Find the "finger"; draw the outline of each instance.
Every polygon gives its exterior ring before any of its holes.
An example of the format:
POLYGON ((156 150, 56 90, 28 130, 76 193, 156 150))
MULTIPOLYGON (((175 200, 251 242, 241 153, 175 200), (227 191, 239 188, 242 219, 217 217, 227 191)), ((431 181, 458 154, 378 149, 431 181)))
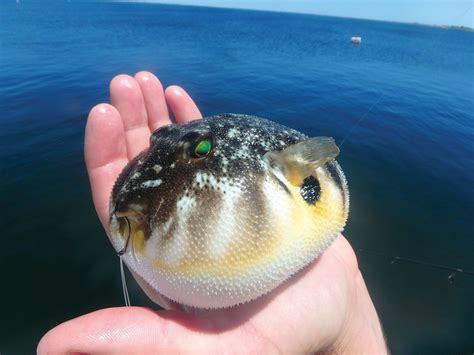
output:
POLYGON ((41 339, 37 350, 38 354, 91 353, 104 353, 108 354, 119 353, 226 353, 230 349, 243 349, 247 352, 258 352, 256 348, 262 348, 262 344, 254 339, 249 339, 251 334, 242 327, 237 327, 224 332, 220 332, 217 324, 204 318, 199 318, 179 312, 172 312, 161 314, 148 309, 137 307, 125 307, 100 310, 64 323, 51 330, 41 339))
POLYGON ((108 210, 109 199, 114 182, 120 172, 128 162, 123 123, 119 113, 113 106, 106 104, 99 104, 90 111, 86 127, 84 149, 86 166, 88 171, 94 203, 99 218, 107 230, 108 210))
POLYGON ((163 88, 161 83, 155 75, 149 72, 143 71, 136 74, 135 78, 141 89, 143 96, 147 113, 149 130, 152 132, 162 126, 171 123, 168 111, 163 88))
POLYGON ((202 115, 198 108, 194 102, 184 89, 178 86, 170 86, 165 90, 165 94, 166 100, 170 108, 173 113, 177 123, 185 123, 189 121, 197 119, 202 118, 202 115))
POLYGON ((131 159, 143 150, 148 147, 150 132, 144 99, 139 85, 135 79, 127 75, 118 75, 111 81, 110 88, 111 104, 116 107, 122 117, 126 141, 128 158, 131 159))

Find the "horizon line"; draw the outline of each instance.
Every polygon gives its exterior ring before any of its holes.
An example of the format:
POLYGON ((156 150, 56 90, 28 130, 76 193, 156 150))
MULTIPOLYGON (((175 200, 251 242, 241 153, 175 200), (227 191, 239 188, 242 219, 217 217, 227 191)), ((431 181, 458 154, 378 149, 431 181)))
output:
MULTIPOLYGON (((368 18, 320 14, 312 12, 306 12, 287 10, 278 10, 246 8, 239 8, 227 6, 192 4, 187 4, 169 3, 152 0, 73 0, 80 2, 103 2, 126 3, 132 3, 151 4, 175 6, 192 7, 235 10, 277 13, 283 13, 316 16, 328 17, 359 20, 382 22, 390 23, 414 25, 431 27, 445 29, 459 28, 474 31, 474 24, 473 27, 463 25, 441 24, 433 24, 418 22, 409 22, 390 20, 368 18)), ((474 5, 473 5, 457 17, 463 16, 469 11, 473 9, 474 5)))

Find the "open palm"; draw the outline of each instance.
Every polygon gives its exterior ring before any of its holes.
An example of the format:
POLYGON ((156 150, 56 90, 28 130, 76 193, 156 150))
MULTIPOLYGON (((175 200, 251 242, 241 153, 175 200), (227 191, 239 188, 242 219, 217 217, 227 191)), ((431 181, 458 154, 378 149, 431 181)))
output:
MULTIPOLYGON (((312 353, 320 351, 363 351, 383 352, 385 347, 379 322, 358 267, 354 252, 345 238, 341 235, 327 251, 309 266, 274 291, 252 302, 227 309, 214 310, 204 314, 196 315, 170 310, 156 311, 140 307, 124 307, 103 309, 66 322, 53 329, 44 336, 38 347, 39 354, 72 352, 97 353, 156 353, 160 352, 225 353, 312 353)), ((106 230, 108 225, 108 206, 113 183, 123 168, 131 159, 148 146, 149 135, 159 127, 171 123, 168 106, 179 124, 203 117, 194 102, 182 88, 175 86, 168 87, 165 92, 157 77, 147 72, 141 72, 133 77, 121 75, 112 80, 110 88, 111 104, 100 104, 92 109, 88 119, 85 138, 85 158, 90 180, 94 203, 99 217, 106 230)))

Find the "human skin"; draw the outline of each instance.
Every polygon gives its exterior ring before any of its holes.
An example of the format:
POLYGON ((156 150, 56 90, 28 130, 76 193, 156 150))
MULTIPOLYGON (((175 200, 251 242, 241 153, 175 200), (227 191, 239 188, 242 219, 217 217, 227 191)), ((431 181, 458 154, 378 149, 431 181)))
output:
MULTIPOLYGON (((357 264, 355 253, 346 239, 341 234, 328 250, 307 267, 275 290, 249 303, 226 309, 220 309, 197 315, 173 310, 156 310, 140 307, 122 307, 102 309, 65 322, 50 330, 41 340, 37 349, 39 354, 86 353, 256 353, 388 353, 378 317, 357 264)), ((99 104, 90 111, 85 132, 85 157, 94 202, 98 216, 107 232, 109 199, 113 184, 124 166, 136 155, 148 146, 150 134, 156 129, 171 122, 168 107, 179 124, 203 117, 193 101, 183 89, 173 85, 164 91, 159 79, 150 72, 140 72, 133 77, 125 75, 116 76, 110 83, 110 104, 99 104)))

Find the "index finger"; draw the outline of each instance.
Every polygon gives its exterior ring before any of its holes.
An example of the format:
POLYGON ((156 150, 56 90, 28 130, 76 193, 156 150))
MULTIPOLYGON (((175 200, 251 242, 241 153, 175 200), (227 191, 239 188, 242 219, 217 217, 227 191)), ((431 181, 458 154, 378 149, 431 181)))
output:
POLYGON ((106 230, 108 226, 108 213, 109 199, 113 185, 117 177, 123 168, 128 162, 124 127, 119 113, 113 106, 106 104, 99 104, 90 111, 86 127, 84 148, 86 165, 88 171, 94 204, 99 217, 106 230))

